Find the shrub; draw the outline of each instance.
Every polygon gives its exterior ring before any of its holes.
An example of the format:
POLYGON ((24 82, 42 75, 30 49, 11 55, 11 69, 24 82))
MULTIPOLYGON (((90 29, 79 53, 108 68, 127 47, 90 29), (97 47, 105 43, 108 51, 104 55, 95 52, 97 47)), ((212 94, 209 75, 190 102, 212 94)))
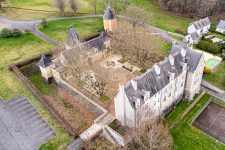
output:
POLYGON ((123 64, 127 61, 123 58, 122 58, 117 61, 122 64, 123 64))
POLYGON ((211 74, 212 71, 210 67, 205 67, 204 69, 204 73, 207 74, 211 74))
POLYGON ((46 19, 42 19, 41 24, 43 28, 46 28, 48 24, 47 20, 46 19))
POLYGON ((180 34, 185 35, 186 34, 185 31, 184 31, 180 29, 176 29, 175 32, 180 34))
POLYGON ((1 36, 5 38, 10 37, 13 35, 11 30, 10 30, 6 28, 4 28, 1 32, 1 36))
POLYGON ((27 28, 24 32, 27 34, 30 34, 32 32, 28 29, 27 28))
POLYGON ((12 30, 12 36, 17 37, 22 35, 22 32, 18 29, 16 28, 12 30))
POLYGON ((221 52, 221 49, 223 45, 220 43, 214 43, 209 39, 204 39, 200 41, 196 46, 198 48, 205 51, 215 54, 217 54, 221 52))

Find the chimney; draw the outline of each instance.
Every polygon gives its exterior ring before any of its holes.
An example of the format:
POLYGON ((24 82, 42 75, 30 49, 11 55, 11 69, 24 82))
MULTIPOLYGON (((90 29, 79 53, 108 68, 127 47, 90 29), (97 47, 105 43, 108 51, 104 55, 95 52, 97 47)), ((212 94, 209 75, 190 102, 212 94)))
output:
POLYGON ((172 66, 174 66, 174 58, 172 54, 169 54, 168 59, 169 57, 169 61, 172 66))
POLYGON ((158 65, 156 64, 152 67, 154 67, 155 71, 158 76, 160 75, 161 71, 158 65))
POLYGON ((137 81, 136 81, 132 79, 131 81, 132 87, 133 85, 134 90, 137 90, 137 81))

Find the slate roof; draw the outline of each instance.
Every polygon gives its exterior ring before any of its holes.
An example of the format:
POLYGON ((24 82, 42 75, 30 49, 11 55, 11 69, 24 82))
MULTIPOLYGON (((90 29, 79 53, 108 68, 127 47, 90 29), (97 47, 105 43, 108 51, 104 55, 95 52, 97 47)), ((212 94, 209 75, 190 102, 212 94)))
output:
POLYGON ((106 20, 111 20, 116 18, 116 16, 112 10, 113 9, 109 6, 108 6, 103 16, 103 19, 106 20))
POLYGON ((206 17, 206 18, 198 20, 198 21, 193 22, 194 27, 198 30, 198 29, 202 28, 211 24, 211 23, 208 17, 206 17))
POLYGON ((225 21, 224 20, 220 20, 219 24, 218 24, 217 28, 224 29, 225 31, 225 21))
POLYGON ((43 54, 38 64, 42 67, 44 67, 44 68, 49 66, 52 62, 49 58, 44 55, 43 54))
POLYGON ((190 35, 193 41, 196 41, 200 39, 199 34, 198 36, 197 32, 194 32, 191 34, 190 35))
POLYGON ((78 35, 73 27, 74 26, 70 26, 70 29, 67 37, 66 44, 67 45, 71 47, 72 47, 76 46, 79 42, 80 40, 78 35))
POLYGON ((94 48, 98 51, 100 51, 104 50, 104 43, 106 39, 106 36, 104 32, 102 32, 99 36, 86 42, 82 43, 81 44, 74 47, 70 49, 63 52, 62 51, 62 55, 66 58, 68 57, 72 54, 78 50, 82 50, 83 49, 87 50, 87 47, 90 51, 93 47, 94 48))
POLYGON ((174 44, 171 49, 170 53, 163 61, 158 64, 158 66, 160 69, 160 75, 157 75, 156 70, 153 66, 151 69, 150 69, 144 74, 136 78, 135 80, 137 83, 137 90, 134 90, 131 81, 126 84, 125 87, 125 92, 129 100, 132 107, 135 108, 135 104, 136 98, 141 99, 141 103, 144 103, 144 94, 146 91, 150 91, 150 98, 161 90, 167 85, 169 84, 170 73, 171 74, 172 72, 175 76, 175 77, 180 75, 182 72, 182 67, 186 62, 189 67, 189 71, 193 72, 194 71, 195 71, 202 55, 202 54, 199 53, 189 49, 185 49, 186 53, 185 57, 182 56, 181 51, 182 47, 174 44), (172 66, 169 59, 169 57, 175 58, 174 59, 174 63, 172 66))

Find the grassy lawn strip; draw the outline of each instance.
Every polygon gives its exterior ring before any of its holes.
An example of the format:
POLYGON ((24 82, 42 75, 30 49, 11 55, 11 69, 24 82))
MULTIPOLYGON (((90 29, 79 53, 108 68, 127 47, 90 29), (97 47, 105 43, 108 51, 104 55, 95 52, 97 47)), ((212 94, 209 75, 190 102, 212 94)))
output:
POLYGON ((203 75, 203 79, 207 81, 216 86, 217 86, 222 89, 225 90, 225 77, 224 73, 225 69, 225 62, 223 61, 218 67, 215 72, 213 72, 210 74, 205 74, 203 75))
POLYGON ((170 36, 177 40, 182 41, 183 39, 184 38, 173 34, 169 34, 169 36, 170 36))
POLYGON ((78 35, 81 39, 86 37, 97 32, 102 31, 103 27, 103 22, 101 17, 99 18, 93 18, 75 19, 68 19, 53 21, 49 21, 48 23, 48 27, 44 28, 40 28, 39 30, 46 35, 51 38, 61 43, 63 43, 66 41, 68 32, 69 32, 70 25, 74 25, 73 26, 78 35))
POLYGON ((0 60, 0 95, 4 100, 14 97, 18 95, 23 95, 27 97, 30 102, 42 117, 43 117, 56 133, 56 136, 49 142, 53 145, 53 149, 65 149, 67 145, 72 139, 72 137, 67 134, 58 122, 58 121, 53 118, 50 114, 44 107, 33 95, 23 84, 14 74, 7 69, 7 65, 20 61, 41 53, 46 52, 55 47, 53 47, 53 46, 31 34, 27 35, 24 35, 20 37, 10 38, 1 38, 0 36, 0 43, 4 43, 0 46, 1 59, 0 60))
POLYGON ((224 35, 217 33, 213 32, 209 32, 209 34, 215 36, 220 39, 225 39, 225 35, 224 35))
MULTIPOLYGON (((202 149, 207 150, 215 149, 214 150, 224 149, 225 147, 223 144, 219 143, 218 143, 211 137, 205 134, 201 131, 190 124, 192 120, 198 113, 203 107, 211 98, 211 96, 207 94, 205 94, 199 101, 189 112, 175 127, 171 129, 171 131, 174 141, 174 149, 191 150, 189 149, 196 150, 202 149)), ((177 107, 178 111, 180 110, 177 107)))

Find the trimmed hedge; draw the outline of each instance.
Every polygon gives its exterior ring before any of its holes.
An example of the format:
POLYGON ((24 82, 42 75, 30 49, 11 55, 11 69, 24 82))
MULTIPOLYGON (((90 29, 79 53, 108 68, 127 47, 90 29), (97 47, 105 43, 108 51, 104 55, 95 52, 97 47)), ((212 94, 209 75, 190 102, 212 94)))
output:
POLYGON ((209 39, 203 39, 195 46, 198 48, 205 51, 215 54, 217 54, 221 53, 221 49, 225 46, 225 44, 220 43, 218 42, 219 43, 214 43, 209 39))
POLYGON ((18 29, 16 28, 12 30, 10 30, 6 28, 4 28, 1 32, 1 34, 0 35, 5 38, 12 37, 17 37, 22 35, 22 32, 18 29))

